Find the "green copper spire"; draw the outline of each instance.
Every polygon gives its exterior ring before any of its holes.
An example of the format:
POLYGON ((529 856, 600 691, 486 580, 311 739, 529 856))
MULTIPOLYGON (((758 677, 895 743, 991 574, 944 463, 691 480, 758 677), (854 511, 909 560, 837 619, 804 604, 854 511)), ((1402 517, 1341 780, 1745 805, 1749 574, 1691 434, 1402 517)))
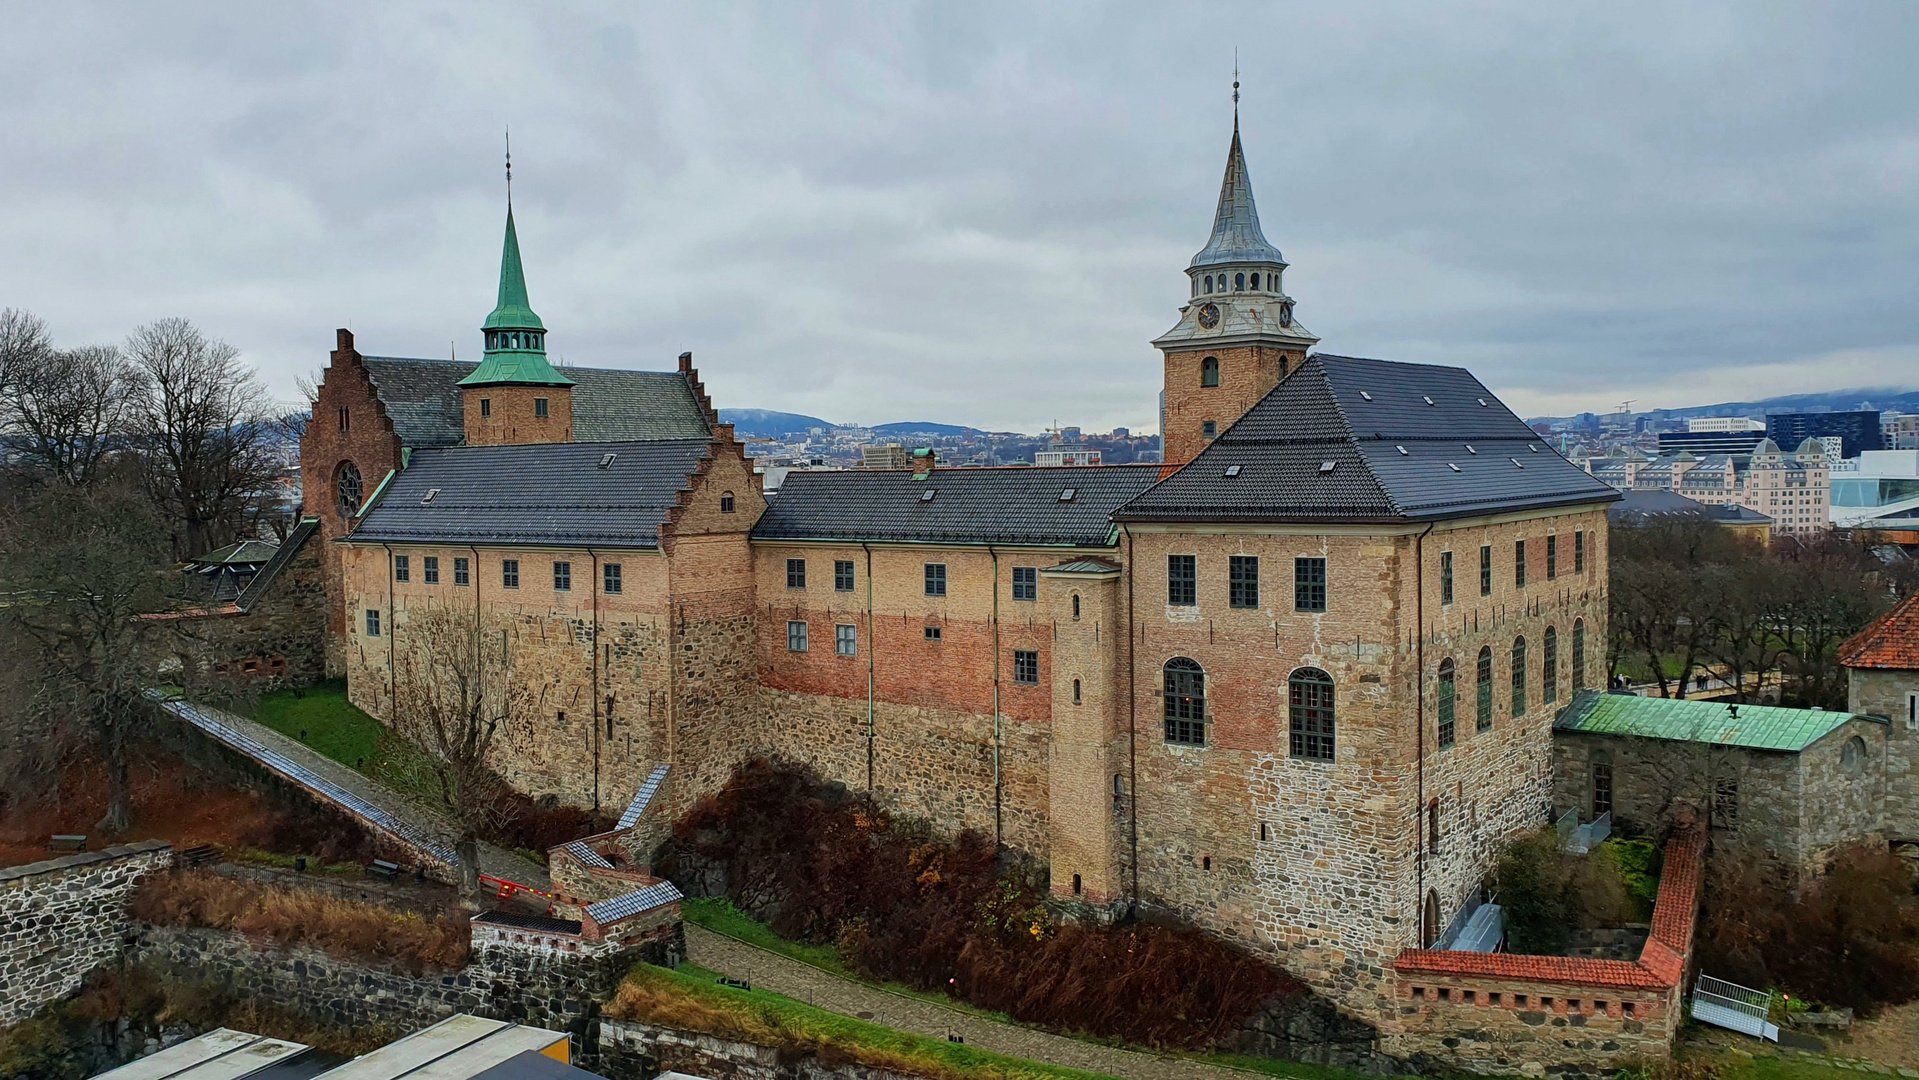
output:
POLYGON ((460 381, 461 386, 506 384, 572 386, 574 381, 558 373, 547 361, 544 345, 545 329, 538 315, 530 308, 515 225, 509 199, 497 303, 483 325, 485 340, 484 359, 475 371, 460 381))

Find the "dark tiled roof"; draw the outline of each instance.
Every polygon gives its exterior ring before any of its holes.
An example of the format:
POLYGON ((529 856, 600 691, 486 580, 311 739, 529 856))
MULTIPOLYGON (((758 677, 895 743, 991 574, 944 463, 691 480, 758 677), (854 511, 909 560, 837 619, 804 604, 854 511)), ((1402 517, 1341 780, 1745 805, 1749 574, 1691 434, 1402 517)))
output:
MULTIPOLYGON (((679 373, 567 367, 563 373, 575 382, 572 393, 574 438, 584 442, 702 439, 711 436, 704 413, 686 377, 679 373)), ((455 446, 464 442, 462 392, 457 382, 477 369, 477 363, 445 360, 368 357, 362 358, 403 444, 415 448, 455 446)))
POLYGON ((272 558, 249 582, 235 600, 236 607, 243 612, 250 611, 260 600, 274 581, 318 528, 320 519, 308 517, 302 519, 286 540, 279 545, 272 558))
POLYGON ((1880 668, 1902 670, 1919 670, 1919 593, 1905 598, 1859 633, 1839 646, 1839 658, 1842 665, 1851 668, 1880 668))
POLYGON ((972 544, 1104 545, 1111 536, 1110 512, 1154 482, 1156 466, 1113 466, 958 469, 935 470, 922 481, 906 470, 792 471, 753 531, 755 539, 830 539, 972 544), (1071 501, 1060 501, 1067 488, 1074 492, 1071 501))
POLYGON ((1619 493, 1558 455, 1465 369, 1318 354, 1308 360, 1189 463, 1115 513, 1115 520, 1359 522, 1421 521, 1495 512, 1617 500, 1619 493))
POLYGON ((617 442, 438 448, 415 451, 409 467, 395 475, 350 538, 355 541, 585 545, 658 546, 658 530, 711 444, 705 440, 617 442), (614 459, 607 468, 599 467, 606 454, 614 459))
POLYGON ((1746 507, 1732 504, 1708 504, 1698 502, 1674 491, 1653 489, 1626 492, 1623 499, 1608 510, 1613 521, 1631 521, 1649 518, 1668 519, 1679 516, 1693 516, 1724 524, 1760 524, 1770 522, 1770 518, 1746 507))
POLYGON ((488 911, 473 917, 472 921, 481 923, 539 932, 574 935, 579 935, 583 924, 577 920, 567 920, 508 911, 488 911))

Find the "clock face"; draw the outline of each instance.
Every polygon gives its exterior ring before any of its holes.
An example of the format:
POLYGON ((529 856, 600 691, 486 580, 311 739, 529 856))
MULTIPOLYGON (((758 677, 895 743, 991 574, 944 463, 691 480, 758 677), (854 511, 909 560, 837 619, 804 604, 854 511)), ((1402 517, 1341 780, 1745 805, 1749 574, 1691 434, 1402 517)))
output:
POLYGON ((1280 304, 1279 322, 1282 327, 1290 328, 1292 324, 1292 305, 1289 303, 1280 304))
POLYGON ((1211 329, 1219 325, 1220 315, 1219 308, 1214 303, 1206 303, 1200 310, 1198 316, 1199 325, 1203 328, 1211 329))

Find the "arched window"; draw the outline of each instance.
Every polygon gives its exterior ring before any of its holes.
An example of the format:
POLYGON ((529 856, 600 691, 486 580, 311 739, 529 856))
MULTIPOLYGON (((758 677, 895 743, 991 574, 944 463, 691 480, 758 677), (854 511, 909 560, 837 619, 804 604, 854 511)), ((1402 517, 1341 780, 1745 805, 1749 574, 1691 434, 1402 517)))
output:
POLYGON ((1437 705, 1438 719, 1438 745, 1442 750, 1451 747, 1455 740, 1455 664, 1448 658, 1441 661, 1438 670, 1437 705))
POLYGON ((1521 636, 1516 638, 1512 647, 1511 702, 1511 714, 1514 718, 1523 716, 1527 709, 1526 692, 1526 658, 1527 648, 1525 638, 1521 636))
POLYGON ((1191 659, 1176 656, 1164 665, 1164 713, 1165 737, 1168 742, 1189 745, 1205 745, 1205 719, 1204 672, 1200 665, 1191 659))
POLYGON ((1071 600, 1071 605, 1072 619, 1076 621, 1080 619, 1081 615, 1081 597, 1077 594, 1073 594, 1071 600))
POLYGON ((1201 386, 1206 387, 1218 387, 1220 378, 1220 366, 1217 358, 1209 356, 1202 359, 1201 374, 1201 386))
POLYGON ((363 496, 363 482, 360 472, 352 462, 344 462, 336 470, 336 489, 339 511, 342 517, 351 517, 359 510, 363 496))
POLYGON ((1544 630, 1542 646, 1542 691, 1541 700, 1546 703, 1554 703, 1557 699, 1557 669, 1558 645, 1556 628, 1549 626, 1544 630))
POLYGON ((1243 291, 1245 284, 1245 276, 1242 272, 1234 275, 1234 287, 1235 291, 1243 291))
POLYGON ((1585 689, 1585 629, 1583 618, 1575 620, 1572 632, 1571 655, 1571 672, 1572 686, 1575 691, 1585 689))
POLYGON ((1250 280, 1250 288, 1256 291, 1260 289, 1260 275, 1257 273, 1252 273, 1250 280))
POLYGON ((1493 725, 1493 658, 1490 646, 1484 646, 1480 651, 1476 665, 1476 723, 1478 731, 1483 732, 1490 730, 1493 725))
POLYGON ((1436 855, 1440 849, 1440 805, 1438 797, 1434 797, 1428 803, 1427 814, 1428 851, 1436 855))
POLYGON ((1863 771, 1868 750, 1862 737, 1854 736, 1843 745, 1841 755, 1842 770, 1849 774, 1856 774, 1863 771))
POLYGON ((1073 703, 1077 705, 1082 703, 1082 685, 1080 679, 1076 678, 1072 680, 1073 703))
POLYGON ((1421 948, 1432 948, 1437 942, 1441 932, 1439 901, 1435 890, 1430 890, 1424 902, 1421 921, 1421 948))
POLYGON ((721 493, 720 504, 720 509, 722 513, 735 513, 735 497, 733 492, 729 491, 725 491, 721 493))
POLYGON ((1289 751, 1292 757, 1310 760, 1334 761, 1335 732, 1334 683, 1328 674, 1316 668, 1300 668, 1289 677, 1289 751))
POLYGON ((1204 287, 1205 293, 1210 294, 1214 292, 1214 283, 1211 275, 1207 275, 1204 279, 1204 287))

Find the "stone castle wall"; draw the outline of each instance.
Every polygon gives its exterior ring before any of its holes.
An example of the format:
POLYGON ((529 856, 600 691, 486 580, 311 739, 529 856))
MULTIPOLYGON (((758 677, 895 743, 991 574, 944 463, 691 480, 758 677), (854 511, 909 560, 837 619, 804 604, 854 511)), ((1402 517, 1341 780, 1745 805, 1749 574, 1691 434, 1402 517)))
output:
POLYGON ((52 1001, 76 991, 93 968, 119 959, 129 923, 125 910, 129 896, 145 875, 171 867, 173 848, 165 842, 151 841, 0 869, 0 1029, 24 1020, 52 1001))
POLYGON ((1919 842, 1919 713, 1908 699, 1919 691, 1919 672, 1851 667, 1848 671, 1850 712, 1885 717, 1890 721, 1885 738, 1883 766, 1885 788, 1884 827, 1890 840, 1919 842))
POLYGON ((718 1080, 912 1080, 912 1076, 847 1061, 829 1064, 815 1055, 796 1055, 783 1050, 699 1033, 630 1021, 602 1020, 597 1028, 601 1073, 616 1078, 652 1078, 666 1071, 718 1080))
POLYGON ((261 690, 310 685, 328 676, 327 622, 329 618, 325 542, 316 532, 287 563, 255 605, 245 613, 229 605, 206 612, 180 615, 165 621, 166 635, 155 645, 158 651, 170 654, 181 663, 183 681, 192 686, 203 680, 254 684, 261 690))

